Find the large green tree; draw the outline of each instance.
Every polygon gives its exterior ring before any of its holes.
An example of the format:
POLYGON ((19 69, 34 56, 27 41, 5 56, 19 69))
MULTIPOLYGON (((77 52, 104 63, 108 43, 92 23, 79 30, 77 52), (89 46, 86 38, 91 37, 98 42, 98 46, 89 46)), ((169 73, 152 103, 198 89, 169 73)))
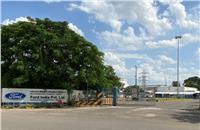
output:
POLYGON ((184 80, 184 86, 198 88, 196 89, 200 90, 200 78, 196 76, 192 76, 194 77, 189 77, 189 78, 184 80))
POLYGON ((2 25, 1 32, 2 30, 1 43, 1 50, 2 54, 1 58, 2 60, 1 64, 2 68, 2 87, 32 88, 56 88, 79 89, 94 88, 97 86, 105 86, 109 87, 120 84, 119 79, 115 74, 112 67, 105 66, 103 62, 103 53, 99 51, 96 46, 86 40, 81 36, 77 34, 69 28, 67 22, 55 22, 48 19, 33 19, 28 16, 29 22, 18 22, 13 24, 7 25, 2 25))

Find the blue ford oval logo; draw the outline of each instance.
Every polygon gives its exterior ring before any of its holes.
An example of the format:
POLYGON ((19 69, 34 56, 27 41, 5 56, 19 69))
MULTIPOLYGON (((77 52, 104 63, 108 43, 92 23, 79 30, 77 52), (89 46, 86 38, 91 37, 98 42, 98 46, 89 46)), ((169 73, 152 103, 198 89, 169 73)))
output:
POLYGON ((13 100, 20 100, 24 98, 25 98, 26 95, 22 93, 18 92, 10 92, 12 93, 8 93, 4 96, 8 99, 13 100))

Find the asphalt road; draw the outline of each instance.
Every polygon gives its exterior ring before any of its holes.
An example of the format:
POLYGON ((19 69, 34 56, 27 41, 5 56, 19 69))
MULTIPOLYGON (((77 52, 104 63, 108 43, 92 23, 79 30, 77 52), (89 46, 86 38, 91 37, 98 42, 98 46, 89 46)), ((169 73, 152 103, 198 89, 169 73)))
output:
MULTIPOLYGON (((57 109, 43 109, 21 110, 23 109, 17 110, 18 109, 10 110, 2 110, 2 130, 200 130, 200 112, 191 111, 188 109, 178 109, 174 108, 172 109, 168 107, 160 106, 161 107, 155 106, 133 105, 131 106, 105 107, 79 108, 57 109)), ((175 103, 178 105, 181 103, 175 103)))

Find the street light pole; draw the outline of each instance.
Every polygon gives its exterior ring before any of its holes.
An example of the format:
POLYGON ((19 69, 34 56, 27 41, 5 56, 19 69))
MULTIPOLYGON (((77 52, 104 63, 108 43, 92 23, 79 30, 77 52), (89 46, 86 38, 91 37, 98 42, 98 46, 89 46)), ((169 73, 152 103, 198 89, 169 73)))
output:
POLYGON ((181 36, 175 36, 175 39, 179 40, 178 41, 177 54, 177 97, 179 97, 179 45, 180 39, 183 37, 181 36))

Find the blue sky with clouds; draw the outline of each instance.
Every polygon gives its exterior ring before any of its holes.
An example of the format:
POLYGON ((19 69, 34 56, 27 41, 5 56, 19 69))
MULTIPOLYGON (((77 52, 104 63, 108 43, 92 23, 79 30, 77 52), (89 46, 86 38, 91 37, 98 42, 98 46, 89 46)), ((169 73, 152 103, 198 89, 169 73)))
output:
POLYGON ((173 0, 161 2, 150 0, 145 2, 127 1, 126 2, 114 1, 95 0, 91 2, 85 1, 67 1, 53 0, 50 2, 45 1, 19 2, 10 1, 8 2, 2 2, 1 24, 10 24, 19 21, 26 21, 26 16, 30 16, 34 18, 49 18, 55 21, 69 21, 69 27, 96 45, 99 49, 105 53, 105 64, 112 65, 118 75, 129 84, 134 84, 134 66, 137 65, 139 73, 144 70, 148 72, 148 84, 164 84, 166 78, 169 85, 172 80, 176 80, 176 59, 177 41, 174 37, 177 35, 182 35, 182 38, 180 42, 180 77, 181 81, 190 76, 199 75, 199 64, 200 50, 199 46, 200 38, 199 36, 200 32, 200 3, 197 1, 179 1, 173 0))

